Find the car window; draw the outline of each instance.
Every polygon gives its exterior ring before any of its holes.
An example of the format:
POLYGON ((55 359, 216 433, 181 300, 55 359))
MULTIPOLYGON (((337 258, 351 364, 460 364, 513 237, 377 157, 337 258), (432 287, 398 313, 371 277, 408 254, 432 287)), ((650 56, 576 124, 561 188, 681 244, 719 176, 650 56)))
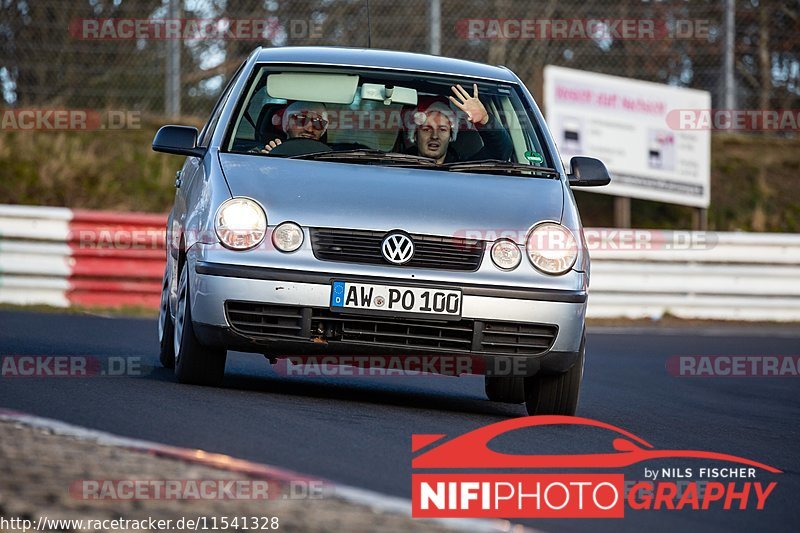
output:
POLYGON ((242 71, 245 63, 243 62, 238 68, 227 84, 216 104, 209 118, 199 136, 199 146, 207 147, 215 130, 225 104, 231 93, 233 87, 235 83, 242 71))
POLYGON ((237 132, 237 138, 241 140, 252 141, 256 140, 256 130, 260 120, 272 120, 271 116, 268 117, 264 115, 275 106, 283 106, 287 104, 287 99, 273 98, 267 94, 266 86, 263 86, 254 93, 248 104, 243 116, 237 132))
MULTIPOLYGON (((438 152, 441 162, 477 161, 490 159, 523 165, 554 168, 542 138, 542 126, 537 123, 518 86, 489 80, 469 80, 424 73, 398 73, 357 69, 338 69, 338 75, 351 79, 357 74, 358 82, 351 102, 342 103, 342 84, 338 84, 335 93, 327 94, 323 83, 314 91, 297 89, 305 100, 289 99, 284 87, 279 98, 269 94, 269 76, 312 70, 261 66, 244 91, 229 128, 224 147, 229 152, 264 155, 265 144, 284 143, 303 137, 318 142, 306 143, 310 152, 325 150, 336 151, 367 150, 435 158, 438 152), (462 85, 469 98, 474 97, 474 85, 478 87, 478 99, 490 118, 487 125, 476 124, 451 98, 454 85, 462 85), (450 132, 441 143, 437 137, 420 147, 437 115, 444 118, 450 132), (382 91, 387 98, 375 97, 375 90, 382 91), (392 100, 396 94, 399 102, 392 100)), ((272 155, 298 155, 298 150, 288 151, 281 149, 272 155)), ((323 69, 329 76, 332 69, 323 69)))

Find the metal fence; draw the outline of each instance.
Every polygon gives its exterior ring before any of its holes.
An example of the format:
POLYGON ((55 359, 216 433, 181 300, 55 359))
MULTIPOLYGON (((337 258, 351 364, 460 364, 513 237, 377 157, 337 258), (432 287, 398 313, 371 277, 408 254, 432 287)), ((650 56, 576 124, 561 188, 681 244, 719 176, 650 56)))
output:
POLYGON ((96 109, 114 108, 159 113, 179 110, 185 115, 205 116, 226 79, 255 46, 316 45, 358 46, 424 52, 509 66, 539 95, 544 65, 552 64, 711 91, 715 108, 768 109, 794 109, 800 107, 800 5, 799 1, 753 0, 625 0, 613 3, 602 0, 411 0, 352 0, 127 0, 100 2, 93 0, 0 0, 0 107, 61 106, 96 109), (155 26, 178 20, 182 21, 178 39, 155 35, 155 26), (654 22, 655 33, 624 34, 624 23, 654 22), (567 24, 567 34, 555 32, 556 24, 567 24), (261 26, 247 25, 260 20, 261 26))

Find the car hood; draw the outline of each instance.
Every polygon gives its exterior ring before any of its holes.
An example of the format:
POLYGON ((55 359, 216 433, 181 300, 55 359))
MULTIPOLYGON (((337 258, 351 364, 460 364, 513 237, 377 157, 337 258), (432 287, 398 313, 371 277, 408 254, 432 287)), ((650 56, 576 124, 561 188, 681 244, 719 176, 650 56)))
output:
POLYGON ((401 229, 411 233, 460 236, 492 240, 502 232, 518 242, 523 241, 529 227, 540 220, 561 220, 564 199, 561 180, 551 179, 463 173, 332 162, 296 160, 258 156, 220 153, 220 160, 223 171, 233 196, 245 196, 259 201, 265 208, 270 226, 289 220, 308 227, 334 227, 384 231, 392 229, 401 229))

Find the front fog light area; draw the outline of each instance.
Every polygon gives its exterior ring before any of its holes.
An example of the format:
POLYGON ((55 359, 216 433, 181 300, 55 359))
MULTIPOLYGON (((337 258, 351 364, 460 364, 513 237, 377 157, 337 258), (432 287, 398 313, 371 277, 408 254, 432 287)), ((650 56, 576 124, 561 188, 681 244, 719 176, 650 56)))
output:
POLYGON ((215 218, 215 230, 219 239, 226 247, 237 250, 246 250, 254 247, 262 242, 266 234, 267 222, 266 215, 262 207, 256 201, 246 198, 233 198, 222 203, 217 211, 215 218))
POLYGON ((521 253, 517 244, 510 240, 506 239, 500 239, 494 243, 491 249, 491 256, 492 260, 497 267, 503 270, 511 270, 515 268, 520 264, 521 258, 521 253))
POLYGON ((285 222, 276 227, 272 235, 272 241, 277 250, 284 252, 292 252, 300 248, 304 239, 304 235, 302 229, 297 224, 290 222, 285 222))

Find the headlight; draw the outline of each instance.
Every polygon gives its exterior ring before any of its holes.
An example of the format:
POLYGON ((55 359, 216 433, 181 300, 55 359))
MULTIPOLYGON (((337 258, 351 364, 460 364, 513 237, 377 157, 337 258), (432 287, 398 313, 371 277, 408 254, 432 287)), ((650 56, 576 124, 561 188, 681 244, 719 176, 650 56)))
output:
POLYGON ((246 198, 233 198, 226 201, 218 208, 215 219, 215 230, 222 243, 227 247, 237 250, 244 250, 252 248, 260 244, 266 234, 267 222, 266 215, 262 207, 256 201, 246 198))
POLYGON ((302 229, 296 224, 292 222, 286 222, 277 226, 273 232, 272 237, 272 241, 277 250, 284 252, 292 252, 298 249, 303 244, 304 236, 302 229))
POLYGON ((572 233, 568 228, 556 223, 547 222, 538 225, 533 229, 528 237, 526 246, 529 259, 536 268, 545 273, 558 275, 566 272, 574 265, 578 254, 577 243, 572 233))
POLYGON ((521 260, 521 253, 517 244, 510 240, 506 239, 499 239, 492 245, 491 252, 491 256, 492 260, 497 267, 504 270, 511 270, 517 267, 521 260))

